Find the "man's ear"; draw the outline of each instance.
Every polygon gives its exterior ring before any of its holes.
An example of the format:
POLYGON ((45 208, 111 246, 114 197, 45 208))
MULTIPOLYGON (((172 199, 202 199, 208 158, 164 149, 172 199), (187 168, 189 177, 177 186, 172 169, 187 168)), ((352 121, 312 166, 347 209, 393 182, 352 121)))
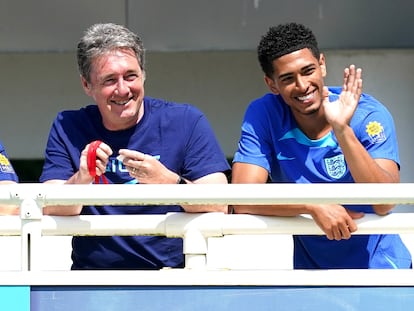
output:
POLYGON ((279 93, 279 91, 276 84, 274 80, 266 75, 265 74, 264 79, 266 84, 272 93, 276 94, 277 96, 279 93))
POLYGON ((319 60, 319 64, 321 69, 322 77, 326 77, 327 74, 326 63, 324 55, 321 52, 319 60))
POLYGON ((89 82, 81 75, 80 77, 81 83, 82 86, 85 92, 88 96, 91 96, 91 86, 89 82))

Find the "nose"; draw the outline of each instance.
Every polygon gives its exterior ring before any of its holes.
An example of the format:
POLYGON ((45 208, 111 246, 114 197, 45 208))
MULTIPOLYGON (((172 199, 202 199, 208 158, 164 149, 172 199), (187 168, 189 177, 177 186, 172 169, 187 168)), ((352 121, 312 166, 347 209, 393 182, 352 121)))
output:
POLYGON ((296 78, 296 88, 301 91, 303 91, 307 90, 307 83, 306 78, 300 75, 299 74, 296 78))
POLYGON ((121 96, 125 95, 125 94, 129 93, 129 88, 127 84, 123 79, 119 79, 117 83, 116 88, 114 92, 116 95, 121 96))

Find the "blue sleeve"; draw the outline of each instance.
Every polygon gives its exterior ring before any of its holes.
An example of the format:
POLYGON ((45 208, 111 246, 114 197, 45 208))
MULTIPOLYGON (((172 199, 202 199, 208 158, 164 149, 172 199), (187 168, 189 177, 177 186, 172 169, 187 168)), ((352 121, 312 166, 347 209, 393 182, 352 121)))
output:
POLYGON ((46 147, 44 164, 41 176, 40 177, 40 182, 43 182, 54 179, 65 180, 69 179, 78 169, 80 163, 76 163, 71 159, 76 159, 76 156, 71 157, 70 152, 71 146, 68 141, 65 130, 64 131, 60 122, 61 115, 59 114, 53 123, 49 135, 46 147))
POLYGON ((271 140, 269 136, 268 122, 266 120, 267 113, 262 110, 262 105, 252 103, 247 109, 241 127, 241 137, 238 144, 238 148, 233 158, 233 162, 240 162, 258 165, 264 168, 270 173, 272 159, 273 149, 271 140))
POLYGON ((351 125, 356 124, 354 129, 358 138, 369 153, 372 158, 380 158, 394 160, 399 166, 400 164, 398 146, 398 142, 394 122, 392 117, 388 110, 384 106, 368 95, 364 95, 362 99, 363 103, 367 100, 371 102, 365 105, 371 109, 364 109, 364 103, 362 106, 362 113, 358 114, 355 120, 351 120, 351 125))
POLYGON ((220 146, 212 128, 209 123, 205 115, 196 108, 192 107, 196 113, 192 125, 190 138, 186 146, 186 149, 184 155, 184 161, 182 175, 192 180, 200 178, 206 175, 218 172, 226 172, 230 170, 230 167, 224 154, 220 146))
POLYGON ((8 158, 8 156, 1 142, 0 143, 0 180, 3 181, 11 181, 18 182, 18 178, 11 163, 8 158))

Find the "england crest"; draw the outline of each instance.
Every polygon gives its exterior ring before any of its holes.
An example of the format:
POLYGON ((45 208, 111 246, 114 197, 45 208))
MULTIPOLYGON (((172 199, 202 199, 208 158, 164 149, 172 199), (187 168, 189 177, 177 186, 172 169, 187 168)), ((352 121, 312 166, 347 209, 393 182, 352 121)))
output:
POLYGON ((343 154, 342 154, 329 158, 324 158, 326 170, 329 176, 335 179, 340 179, 346 172, 346 165, 343 154))

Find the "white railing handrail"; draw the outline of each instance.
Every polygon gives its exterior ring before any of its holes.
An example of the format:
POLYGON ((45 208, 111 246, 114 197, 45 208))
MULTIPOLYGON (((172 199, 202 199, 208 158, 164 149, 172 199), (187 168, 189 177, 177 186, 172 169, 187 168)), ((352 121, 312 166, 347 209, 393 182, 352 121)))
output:
MULTIPOLYGON (((170 213, 163 215, 107 215, 99 216, 91 215, 69 216, 43 216, 40 228, 43 236, 64 236, 117 235, 121 236, 140 235, 157 235, 169 237, 184 237, 188 229, 196 229, 205 237, 248 234, 253 235, 268 234, 319 235, 323 233, 313 220, 305 215, 294 217, 277 217, 241 214, 227 215, 220 213, 170 213)), ((353 235, 366 234, 414 234, 414 213, 394 213, 386 216, 380 216, 369 214, 360 219, 355 220, 359 229, 353 235)), ((21 236, 21 224, 20 216, 0 216, 0 236, 21 236)))
MULTIPOLYGON (((38 270, 40 259, 38 247, 41 235, 161 235, 169 237, 182 237, 184 241, 184 250, 187 268, 206 268, 207 238, 239 234, 324 234, 309 216, 287 217, 279 217, 248 215, 231 215, 220 213, 171 213, 162 215, 60 216, 43 216, 42 207, 49 205, 88 204, 101 205, 105 204, 120 205, 214 204, 286 204, 309 203, 356 204, 384 203, 395 204, 414 204, 414 183, 388 184, 283 184, 175 185, 61 185, 36 183, 32 184, 0 185, 0 204, 12 204, 20 206, 20 216, 0 216, 0 235, 22 235, 22 270, 38 270)), ((385 216, 367 215, 357 221, 359 230, 354 234, 385 233, 414 233, 414 213, 396 213, 385 216)))
POLYGON ((383 183, 359 184, 286 184, 200 184, 178 185, 173 184, 157 185, 122 185, 118 184, 104 185, 63 185, 34 183, 28 184, 0 185, 0 204, 9 203, 20 204, 24 199, 29 197, 44 205, 87 204, 137 204, 165 205, 170 204, 270 204, 284 203, 288 204, 315 203, 363 204, 391 203, 396 204, 414 204, 414 183, 387 184, 383 183))

